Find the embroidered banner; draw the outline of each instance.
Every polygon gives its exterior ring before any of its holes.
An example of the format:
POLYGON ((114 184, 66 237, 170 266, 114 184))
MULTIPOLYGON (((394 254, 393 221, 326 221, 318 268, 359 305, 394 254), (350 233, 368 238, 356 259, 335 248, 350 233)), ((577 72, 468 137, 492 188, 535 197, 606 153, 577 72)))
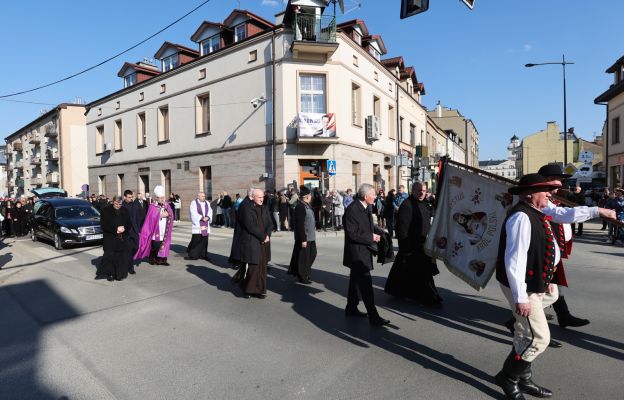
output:
POLYGON ((510 184, 446 163, 444 168, 439 196, 437 200, 437 211, 429 234, 425 243, 425 250, 430 255, 444 261, 449 271, 463 280, 477 290, 484 289, 495 270, 500 235, 507 212, 513 201, 513 197, 507 193, 510 184))

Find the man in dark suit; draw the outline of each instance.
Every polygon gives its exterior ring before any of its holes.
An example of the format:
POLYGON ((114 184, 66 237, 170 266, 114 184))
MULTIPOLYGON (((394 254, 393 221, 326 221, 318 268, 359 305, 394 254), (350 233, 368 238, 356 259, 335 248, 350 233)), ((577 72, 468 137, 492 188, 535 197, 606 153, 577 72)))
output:
POLYGON ((137 223, 139 230, 140 230, 144 222, 147 211, 149 204, 149 202, 143 198, 143 194, 141 193, 137 193, 136 198, 134 202, 138 205, 137 210, 137 223))
POLYGON ((350 268, 350 274, 347 304, 345 312, 346 316, 361 317, 368 317, 371 326, 380 326, 388 324, 390 321, 380 317, 375 306, 371 275, 370 272, 373 268, 373 255, 371 250, 380 240, 380 235, 374 234, 372 218, 372 205, 375 200, 375 190, 370 184, 362 184, 358 191, 358 198, 347 207, 343 219, 343 224, 345 232, 345 239, 343 265, 350 268), (357 307, 359 301, 358 288, 368 313, 360 312, 357 307))
POLYGON ((145 214, 141 209, 140 204, 133 200, 133 192, 130 190, 124 190, 123 203, 122 207, 126 209, 131 223, 130 228, 127 233, 127 244, 130 261, 128 273, 135 274, 133 257, 138 248, 139 242, 139 236, 142 224, 145 218, 145 214))

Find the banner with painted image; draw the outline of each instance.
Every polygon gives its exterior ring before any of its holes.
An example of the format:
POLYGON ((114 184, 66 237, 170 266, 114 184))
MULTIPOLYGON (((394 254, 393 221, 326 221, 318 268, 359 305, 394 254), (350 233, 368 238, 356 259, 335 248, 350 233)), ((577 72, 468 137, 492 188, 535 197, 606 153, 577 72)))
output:
POLYGON ((504 220, 513 201, 513 197, 507 193, 510 184, 446 162, 443 167, 442 180, 437 205, 436 214, 429 234, 425 243, 425 250, 430 255, 444 261, 449 271, 463 280, 477 290, 483 289, 495 272, 499 241, 504 220))
POLYGON ((334 113, 329 113, 325 114, 321 113, 298 113, 298 137, 305 137, 313 138, 317 137, 324 138, 336 137, 336 122, 334 113))

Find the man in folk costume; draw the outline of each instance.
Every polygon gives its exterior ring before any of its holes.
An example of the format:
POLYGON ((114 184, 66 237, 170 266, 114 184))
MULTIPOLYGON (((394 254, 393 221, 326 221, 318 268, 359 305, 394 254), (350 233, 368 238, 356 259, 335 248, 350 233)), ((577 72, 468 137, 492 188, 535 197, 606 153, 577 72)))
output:
POLYGON ((300 200, 295 209, 294 234, 295 238, 295 242, 288 271, 288 274, 292 275, 298 278, 299 282, 305 284, 310 284, 311 267, 317 255, 316 242, 315 216, 314 211, 311 205, 312 199, 312 195, 308 187, 301 186, 299 196, 300 200))
POLYGON ((166 200, 164 187, 159 185, 154 188, 154 201, 149 205, 145 220, 140 232, 139 243, 139 247, 134 257, 135 260, 139 260, 148 256, 150 265, 161 265, 168 266, 167 258, 169 254, 171 242, 171 237, 173 225, 173 211, 166 200))
MULTIPOLYGON (((551 199, 548 204, 542 211, 545 214, 552 217, 553 232, 561 250, 561 259, 570 257, 572 247, 572 234, 571 223, 581 223, 585 221, 599 217, 606 218, 615 218, 615 212, 604 208, 581 206, 571 208, 559 206, 559 202, 555 199, 551 199)), ((559 325, 563 328, 568 327, 578 327, 590 324, 589 320, 575 317, 570 312, 564 297, 561 292, 561 288, 559 288, 559 298, 553 304, 553 308, 557 315, 559 325)), ((555 164, 549 164, 540 168, 538 173, 550 181, 561 181, 570 177, 570 175, 564 174, 559 165, 555 164)), ((562 260, 560 260, 553 282, 560 286, 568 286, 564 271, 562 260)))
POLYGON ((503 390, 507 399, 525 400, 523 393, 542 398, 553 396, 551 391, 535 384, 532 380, 531 366, 536 357, 544 351, 550 342, 550 333, 544 310, 549 305, 557 299, 557 286, 551 284, 561 256, 559 245, 555 238, 550 220, 541 210, 547 206, 553 190, 561 187, 560 181, 550 181, 538 174, 528 174, 521 178, 518 185, 509 189, 509 194, 520 195, 520 200, 510 211, 501 233, 496 270, 496 277, 515 317, 513 348, 505 361, 502 369, 496 376, 496 380, 503 390))
POLYGON ((203 259, 208 260, 208 254, 207 250, 208 246, 208 240, 210 232, 210 223, 212 219, 212 210, 204 192, 199 192, 197 196, 196 200, 192 201, 189 207, 189 213, 192 225, 192 238, 187 248, 187 252, 188 254, 185 260, 192 260, 203 259))

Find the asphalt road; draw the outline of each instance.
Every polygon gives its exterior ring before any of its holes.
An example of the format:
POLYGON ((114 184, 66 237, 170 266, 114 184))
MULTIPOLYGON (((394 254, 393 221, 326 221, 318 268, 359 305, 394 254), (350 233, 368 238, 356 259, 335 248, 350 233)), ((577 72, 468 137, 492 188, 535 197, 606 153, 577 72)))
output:
MULTIPOLYGON (((183 260, 183 253, 190 236, 188 225, 176 224, 171 267, 139 266, 137 274, 122 282, 93 280, 100 247, 84 247, 55 251, 51 244, 8 238, 0 246, 0 399, 476 399, 503 398, 492 378, 510 350, 511 338, 502 324, 510 315, 496 281, 478 293, 440 266, 441 274, 435 278, 445 302, 443 309, 428 309, 413 303, 394 300, 382 292, 390 264, 374 268, 375 297, 381 314, 393 322, 388 328, 371 328, 365 320, 344 318, 349 270, 341 266, 343 237, 332 233, 319 238, 311 286, 300 285, 285 273, 292 247, 292 235, 285 232, 275 234, 272 241, 273 259, 268 281, 267 299, 244 299, 229 280, 234 271, 227 266, 232 230, 216 229, 210 240, 213 262, 183 260)), ((624 248, 604 244, 604 235, 596 224, 585 224, 585 236, 578 241, 565 268, 572 287, 565 294, 573 314, 591 319, 591 325, 574 330, 551 325, 552 336, 564 344, 562 349, 548 349, 534 365, 534 380, 554 390, 556 399, 623 399, 624 321, 624 248)))

